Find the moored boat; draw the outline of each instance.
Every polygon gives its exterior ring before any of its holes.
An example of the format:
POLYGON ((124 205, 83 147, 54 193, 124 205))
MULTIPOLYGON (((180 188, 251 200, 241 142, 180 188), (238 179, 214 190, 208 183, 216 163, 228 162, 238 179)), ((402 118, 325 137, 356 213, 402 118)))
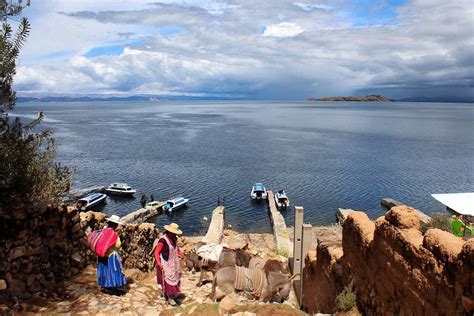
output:
POLYGON ((119 195, 123 195, 130 196, 137 192, 125 183, 112 183, 107 189, 106 187, 106 192, 109 194, 119 195))
POLYGON ((267 198, 267 191, 265 187, 262 183, 256 183, 252 188, 251 194, 251 198, 255 200, 262 200, 267 198))
POLYGON ((277 205, 277 208, 280 210, 284 209, 288 209, 290 205, 290 202, 288 197, 285 191, 284 190, 280 190, 275 194, 274 198, 277 205))
POLYGON ((180 196, 166 201, 166 204, 161 208, 165 211, 172 212, 172 211, 184 206, 185 206, 189 199, 185 199, 185 198, 180 196))
POLYGON ((94 193, 86 196, 78 200, 78 204, 80 208, 80 209, 84 211, 89 209, 96 205, 100 204, 100 203, 104 202, 107 196, 106 194, 98 193, 94 193))

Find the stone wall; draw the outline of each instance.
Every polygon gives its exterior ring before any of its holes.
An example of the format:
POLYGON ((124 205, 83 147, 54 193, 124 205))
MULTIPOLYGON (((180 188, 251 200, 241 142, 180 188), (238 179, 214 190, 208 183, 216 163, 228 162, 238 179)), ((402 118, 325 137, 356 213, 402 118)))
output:
POLYGON ((353 280, 360 309, 368 315, 391 314, 442 314, 449 315, 474 313, 474 239, 465 241, 448 232, 430 228, 423 236, 419 229, 419 215, 415 210, 406 206, 396 206, 373 223, 364 212, 351 212, 344 224, 343 230, 342 253, 338 247, 328 248, 323 245, 318 245, 316 258, 306 257, 313 268, 305 270, 304 278, 312 281, 308 285, 316 294, 312 297, 305 294, 305 305, 309 311, 332 312, 334 308, 334 299, 346 284, 353 280))
MULTIPOLYGON (((64 206, 59 208, 46 208, 40 211, 30 212, 18 209, 7 215, 0 211, 2 220, 0 224, 0 301, 8 302, 16 298, 25 299, 55 283, 65 280, 80 272, 87 264, 96 264, 97 256, 89 249, 86 238, 86 232, 103 227, 107 215, 97 212, 80 212, 71 207, 64 206)), ((150 271, 153 267, 153 257, 151 253, 154 241, 160 234, 153 224, 145 224, 121 225, 118 232, 122 242, 121 256, 124 267, 150 271)))
POLYGON ((21 209, 14 210, 11 215, 2 214, 2 220, 9 227, 2 227, 0 242, 0 300, 8 300, 13 297, 28 298, 34 293, 52 283, 61 281, 70 277, 79 272, 87 262, 84 258, 84 254, 87 253, 87 242, 84 242, 84 232, 81 228, 79 212, 66 207, 56 208, 50 207, 30 213, 21 209))

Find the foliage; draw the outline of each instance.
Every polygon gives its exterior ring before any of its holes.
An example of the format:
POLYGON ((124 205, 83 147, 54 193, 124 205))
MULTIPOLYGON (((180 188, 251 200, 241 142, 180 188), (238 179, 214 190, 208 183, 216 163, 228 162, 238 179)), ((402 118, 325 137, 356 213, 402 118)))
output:
POLYGON ((336 297, 335 303, 337 311, 346 312, 350 311, 352 308, 356 306, 356 296, 355 292, 353 288, 353 282, 351 281, 350 283, 346 285, 342 292, 336 297))
POLYGON ((423 234, 429 229, 432 228, 437 228, 448 232, 452 232, 451 225, 451 218, 448 214, 442 213, 433 213, 430 220, 428 224, 421 223, 420 231, 421 230, 423 234))
POLYGON ((38 125, 42 122, 43 112, 38 113, 38 117, 30 122, 21 122, 19 118, 11 119, 6 111, 13 109, 15 105, 16 95, 12 88, 13 81, 16 70, 16 60, 29 33, 30 25, 26 18, 22 19, 15 35, 11 27, 5 20, 7 16, 19 14, 22 1, 14 3, 0 0, 0 15, 4 21, 0 36, 0 164, 0 213, 8 214, 16 208, 30 204, 32 209, 43 207, 47 204, 58 204, 61 200, 63 193, 69 189, 71 172, 68 168, 63 167, 54 162, 55 148, 54 139, 51 130, 39 131, 38 125))
POLYGON ((24 0, 0 0, 0 18, 4 20, 9 17, 15 16, 21 14, 22 10, 26 7, 30 5, 30 0, 22 1, 24 0))
POLYGON ((275 254, 283 257, 288 258, 290 257, 290 253, 286 250, 274 248, 273 251, 275 254))

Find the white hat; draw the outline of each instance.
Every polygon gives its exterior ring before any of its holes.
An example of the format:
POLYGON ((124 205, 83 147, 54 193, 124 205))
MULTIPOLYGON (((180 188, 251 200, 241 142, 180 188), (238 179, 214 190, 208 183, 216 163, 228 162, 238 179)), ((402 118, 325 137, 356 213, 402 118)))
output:
POLYGON ((170 225, 164 225, 164 229, 167 231, 168 231, 177 235, 181 235, 182 233, 183 232, 179 229, 179 225, 175 223, 171 223, 170 225))
POLYGON ((113 215, 106 219, 108 222, 112 222, 118 224, 123 224, 120 221, 120 217, 116 215, 113 215))

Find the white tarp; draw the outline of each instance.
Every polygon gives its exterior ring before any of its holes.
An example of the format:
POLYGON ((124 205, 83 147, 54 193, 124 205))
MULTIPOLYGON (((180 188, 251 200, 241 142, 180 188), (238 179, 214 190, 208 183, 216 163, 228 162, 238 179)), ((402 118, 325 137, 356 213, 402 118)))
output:
POLYGON ((467 215, 474 216, 474 192, 468 193, 460 193, 438 194, 432 194, 432 197, 451 209, 456 212, 462 215, 467 215))

